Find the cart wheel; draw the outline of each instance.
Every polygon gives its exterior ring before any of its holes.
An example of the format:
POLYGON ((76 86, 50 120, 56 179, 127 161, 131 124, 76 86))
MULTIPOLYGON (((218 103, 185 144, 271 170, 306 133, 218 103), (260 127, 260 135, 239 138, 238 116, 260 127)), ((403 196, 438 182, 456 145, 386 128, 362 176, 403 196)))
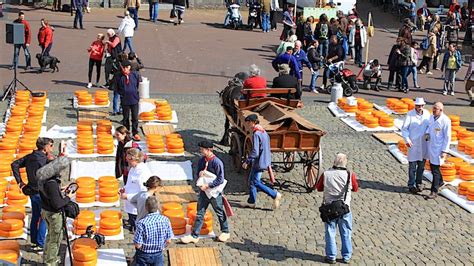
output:
POLYGON ((230 138, 230 145, 229 154, 232 158, 232 165, 235 171, 239 173, 243 172, 242 171, 242 164, 241 159, 242 161, 243 151, 242 146, 239 134, 234 132, 232 132, 230 138))
POLYGON ((283 167, 286 173, 290 171, 294 168, 295 152, 285 152, 283 155, 283 160, 284 162, 283 167))
POLYGON ((316 151, 310 152, 305 152, 303 158, 304 164, 303 169, 304 173, 305 185, 307 189, 308 193, 313 191, 318 179, 320 175, 320 171, 322 162, 322 152, 320 147, 320 149, 317 153, 316 151))

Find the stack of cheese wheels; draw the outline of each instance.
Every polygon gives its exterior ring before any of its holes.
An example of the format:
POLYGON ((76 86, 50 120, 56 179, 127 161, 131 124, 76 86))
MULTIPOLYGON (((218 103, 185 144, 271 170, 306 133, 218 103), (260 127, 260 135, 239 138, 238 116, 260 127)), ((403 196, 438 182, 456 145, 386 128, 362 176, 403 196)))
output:
POLYGON ((404 140, 399 140, 397 146, 398 148, 403 154, 407 155, 408 151, 408 149, 404 140))
POLYGON ((197 209, 197 202, 191 202, 193 203, 189 203, 187 206, 187 213, 188 213, 193 210, 196 211, 197 209))
POLYGON ((139 115, 139 119, 145 121, 150 121, 155 120, 155 110, 151 110, 153 111, 141 112, 139 115))
POLYGON ((404 114, 408 112, 409 111, 408 106, 409 105, 401 101, 394 104, 393 112, 394 111, 399 114, 404 114))
POLYGON ((357 98, 357 102, 358 110, 362 111, 371 112, 373 109, 373 104, 362 98, 357 98))
POLYGON ((18 105, 29 105, 30 101, 30 97, 31 95, 29 91, 27 90, 19 90, 16 92, 15 99, 15 104, 18 105))
POLYGON ((0 236, 3 237, 10 238, 17 237, 21 236, 24 232, 24 220, 22 219, 15 219, 11 218, 13 219, 7 219, 0 221, 0 236))
POLYGON ((108 134, 112 134, 112 122, 109 120, 99 120, 95 123, 97 124, 96 133, 98 135, 102 133, 108 134))
POLYGON ((177 154, 184 153, 184 143, 180 134, 176 133, 173 133, 166 135, 166 141, 167 151, 170 153, 177 154))
POLYGON ((119 190, 119 184, 117 180, 114 176, 103 176, 99 178, 99 200, 100 202, 109 203, 117 202, 119 199, 118 188, 119 190))
POLYGON ((461 166, 459 170, 459 175, 462 180, 469 181, 474 181, 474 166, 468 165, 464 166, 461 166))
POLYGON ((73 223, 74 234, 79 235, 85 234, 88 227, 91 226, 94 231, 96 230, 96 225, 95 216, 94 212, 87 210, 81 210, 79 214, 75 219, 73 223))
POLYGON ((382 128, 383 127, 389 128, 394 126, 394 119, 391 117, 387 115, 386 115, 379 117, 379 124, 382 128))
MULTIPOLYGON (((15 138, 7 138, 4 136, 0 143, 0 152, 3 154, 10 154, 12 155, 16 153, 16 150, 18 142, 18 138, 14 137, 15 138)), ((3 170, 6 171, 6 169, 3 170)))
POLYGON ((168 120, 166 121, 172 120, 172 110, 170 105, 168 102, 168 101, 161 99, 155 101, 156 111, 158 118, 158 120, 168 120))
POLYGON ((357 121, 361 123, 363 122, 365 116, 366 117, 368 115, 370 115, 370 112, 364 111, 363 111, 360 110, 356 112, 356 117, 355 115, 356 121, 357 121))
MULTIPOLYGON (((213 221, 211 212, 207 211, 205 212, 203 224, 200 233, 200 235, 206 235, 212 232, 213 221)), ((189 210, 187 214, 188 220, 189 218, 188 223, 193 226, 196 218, 197 211, 195 210, 189 210)))
POLYGON ((379 119, 377 117, 373 116, 367 116, 364 120, 364 125, 369 128, 375 128, 379 126, 379 119))
POLYGON ((78 186, 78 188, 76 192, 76 202, 81 203, 91 203, 95 202, 96 198, 96 186, 95 179, 92 177, 80 177, 76 179, 76 182, 78 186))
POLYGON ((457 149, 458 151, 462 151, 462 153, 465 149, 466 145, 467 145, 473 141, 467 140, 460 140, 458 141, 458 145, 457 149))
MULTIPOLYGON (((36 141, 33 137, 29 137, 33 135, 25 135, 25 134, 20 138, 18 146, 18 154, 29 153, 31 153, 36 147, 36 141)), ((37 136, 34 137, 37 138, 37 136)))
POLYGON ((454 164, 456 170, 456 174, 459 175, 460 175, 460 168, 469 165, 469 163, 465 162, 462 158, 454 157, 448 157, 446 160, 446 162, 449 162, 454 164))
POLYGON ((9 262, 15 265, 17 265, 20 254, 20 245, 18 241, 16 240, 3 240, 1 241, 0 242, 0 260, 8 261, 9 262))
POLYGON ((84 90, 79 90, 75 91, 75 96, 77 97, 78 101, 78 105, 92 105, 93 103, 93 98, 91 94, 88 91, 84 90))
POLYGON ((358 108, 357 104, 353 105, 348 105, 350 104, 346 102, 344 105, 344 107, 342 108, 345 112, 350 113, 355 113, 358 109, 358 108))
POLYGON ((342 109, 344 109, 344 107, 347 102, 346 98, 339 98, 338 101, 337 105, 342 109))
POLYGON ((109 133, 98 133, 97 138, 97 152, 100 154, 112 154, 114 151, 114 143, 113 136, 109 133))
POLYGON ((150 153, 164 153, 165 151, 165 145, 163 141, 163 136, 158 134, 148 134, 147 136, 146 134, 146 139, 148 151, 150 153))
POLYGON ((94 239, 88 238, 79 238, 73 241, 72 248, 74 250, 85 247, 89 248, 96 249, 98 248, 97 243, 94 239))
POLYGON ((44 106, 45 106, 47 98, 47 91, 35 91, 38 92, 42 92, 44 95, 40 97, 37 96, 33 97, 32 98, 31 104, 35 105, 44 106))
POLYGON ((6 213, 2 213, 1 220, 5 220, 12 219, 22 220, 22 222, 25 218, 26 217, 24 213, 20 212, 4 212, 6 213))
POLYGON ((79 121, 77 124, 77 138, 76 142, 77 148, 77 152, 81 154, 93 154, 94 152, 94 144, 92 132, 93 132, 92 126, 92 122, 90 121, 79 121))
POLYGON ((86 266, 93 265, 97 265, 97 250, 93 248, 87 247, 81 247, 79 248, 73 249, 73 265, 77 266, 81 265, 83 266, 88 265, 86 266))
POLYGON ((389 109, 393 110, 395 106, 395 103, 400 102, 400 100, 395 98, 387 98, 386 101, 386 105, 389 109))
POLYGON ((465 182, 460 182, 458 186, 458 194, 460 195, 464 195, 464 197, 467 193, 468 188, 470 188, 474 187, 474 182, 463 181, 465 182))
POLYGON ((4 204, 5 202, 6 193, 8 186, 8 181, 4 178, 0 178, 0 204, 4 204))
POLYGON ((440 170, 442 175, 443 181, 448 182, 449 182, 453 181, 456 177, 456 170, 454 164, 455 163, 447 162, 442 165, 441 164, 440 170))
POLYGON ((105 236, 113 236, 117 235, 121 233, 121 219, 122 217, 120 212, 118 211, 109 210, 107 211, 103 211, 100 216, 100 224, 99 233, 103 234, 105 236))
POLYGON ((410 110, 414 109, 415 105, 414 100, 410 98, 402 98, 401 101, 406 104, 408 105, 408 110, 410 110))
POLYGON ((95 93, 94 99, 95 105, 104 106, 108 105, 109 103, 108 91, 106 90, 97 90, 95 93))
POLYGON ((11 176, 11 161, 0 161, 0 178, 3 178, 11 176))
POLYGON ((2 209, 2 213, 5 214, 5 213, 18 212, 25 214, 25 206, 23 205, 7 205, 2 209))
POLYGON ((21 192, 23 191, 17 190, 10 189, 16 186, 12 186, 10 186, 10 188, 6 195, 7 197, 7 202, 5 202, 9 205, 24 205, 28 203, 28 197, 21 192))
POLYGON ((453 142, 458 141, 457 132, 458 131, 455 131, 451 130, 451 140, 449 141, 453 142))
POLYGON ((469 140, 468 140, 465 145, 464 148, 464 153, 473 157, 474 157, 474 142, 473 142, 469 140))
POLYGON ((174 234, 177 235, 181 235, 186 233, 186 221, 184 217, 184 214, 182 206, 180 203, 172 202, 168 202, 170 203, 163 203, 162 206, 162 213, 166 213, 168 215, 164 215, 167 216, 170 220, 171 226, 174 234))
POLYGON ((466 197, 468 201, 474 201, 474 187, 469 187, 468 189, 467 187, 466 197))
POLYGON ((459 131, 457 137, 459 138, 457 139, 464 140, 472 140, 470 141, 474 140, 474 132, 467 130, 463 131, 459 131))

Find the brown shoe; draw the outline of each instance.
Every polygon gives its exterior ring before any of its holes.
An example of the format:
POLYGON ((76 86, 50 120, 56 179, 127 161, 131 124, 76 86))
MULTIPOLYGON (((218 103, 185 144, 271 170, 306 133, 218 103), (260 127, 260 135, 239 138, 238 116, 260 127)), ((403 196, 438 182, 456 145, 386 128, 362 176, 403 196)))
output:
POLYGON ((435 192, 431 192, 430 195, 426 196, 426 199, 436 199, 437 197, 437 193, 435 192))

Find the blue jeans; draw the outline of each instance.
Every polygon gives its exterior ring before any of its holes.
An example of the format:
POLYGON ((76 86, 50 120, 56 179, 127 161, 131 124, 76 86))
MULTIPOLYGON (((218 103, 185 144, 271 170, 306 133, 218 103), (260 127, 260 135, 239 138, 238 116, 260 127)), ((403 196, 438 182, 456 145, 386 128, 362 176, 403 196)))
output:
POLYGON ((47 47, 41 46, 42 50, 42 55, 45 56, 49 56, 49 54, 52 48, 53 44, 54 43, 50 43, 47 47))
POLYGON ((270 28, 270 15, 268 13, 262 12, 262 28, 263 32, 269 32, 270 28))
POLYGON ((159 5, 158 7, 158 2, 156 3, 150 3, 149 9, 150 13, 150 19, 152 22, 156 22, 158 17, 158 11, 159 5))
POLYGON ((352 245, 351 241, 352 235, 352 213, 350 212, 340 218, 335 219, 325 224, 325 249, 326 257, 331 260, 335 260, 337 255, 336 234, 336 226, 339 228, 339 232, 341 237, 341 243, 342 245, 341 250, 342 258, 345 260, 350 260, 352 253, 352 245))
POLYGON ((432 174, 433 179, 432 180, 431 192, 439 193, 438 192, 438 190, 440 186, 444 183, 442 177, 442 175, 440 171, 440 167, 439 165, 435 165, 430 163, 430 167, 432 174))
POLYGON ((319 70, 317 70, 313 72, 311 76, 310 88, 311 90, 315 90, 316 88, 317 79, 319 75, 319 70))
POLYGON ((74 25, 73 23, 74 28, 77 28, 77 24, 79 21, 79 25, 82 30, 83 26, 83 18, 82 7, 79 7, 75 9, 74 25))
POLYGON ((328 49, 329 41, 327 40, 319 40, 319 47, 318 45, 319 50, 319 54, 323 57, 325 58, 326 57, 328 53, 328 49))
POLYGON ((133 7, 130 7, 126 10, 128 10, 130 14, 133 18, 135 23, 135 29, 134 27, 135 31, 138 27, 138 9, 133 7))
POLYGON ((133 37, 125 37, 124 42, 123 51, 124 53, 127 47, 129 48, 129 52, 134 52, 133 45, 133 37))
POLYGON ((221 232, 225 233, 229 233, 229 229, 226 215, 224 209, 223 204, 222 193, 217 198, 213 198, 209 199, 203 191, 200 191, 197 206, 197 212, 196 217, 192 231, 192 235, 195 239, 198 237, 202 227, 204 216, 210 203, 213 208, 218 218, 220 226, 221 232))
POLYGON ((411 74, 412 74, 413 82, 413 86, 416 87, 418 86, 417 79, 417 69, 416 65, 414 66, 409 67, 408 74, 407 72, 407 77, 411 74))
POLYGON ((249 178, 250 190, 249 197, 247 201, 247 202, 251 204, 255 204, 256 203, 257 193, 257 189, 263 192, 268 195, 272 198, 275 199, 277 195, 277 192, 269 187, 262 183, 261 178, 263 171, 264 170, 259 170, 252 168, 250 172, 249 178))
POLYGON ((116 91, 114 91, 113 98, 113 112, 116 113, 120 112, 120 103, 119 105, 120 96, 118 92, 116 91))
POLYGON ((411 67, 409 66, 403 66, 401 70, 402 74, 402 89, 408 89, 408 79, 407 79, 409 71, 411 71, 411 67))
POLYGON ((47 226, 45 221, 41 217, 41 199, 39 194, 35 194, 30 196, 31 203, 32 209, 32 215, 30 225, 30 240, 32 244, 36 244, 42 247, 44 246, 47 226))
POLYGON ((415 187, 415 185, 421 185, 422 182, 425 160, 420 160, 422 161, 417 161, 409 162, 409 170, 408 175, 409 173, 408 187, 415 187))
POLYGON ((153 265, 160 266, 164 265, 164 261, 162 252, 152 253, 146 253, 140 250, 136 250, 135 257, 134 255, 134 260, 137 266, 144 266, 153 265))
POLYGON ((27 44, 20 45, 22 44, 18 44, 14 45, 14 50, 13 67, 15 67, 15 69, 18 65, 18 59, 21 48, 23 48, 25 56, 26 66, 31 66, 31 56, 29 50, 29 46, 25 45, 27 44))
POLYGON ((354 49, 355 54, 354 56, 355 64, 360 65, 358 64, 362 64, 362 53, 363 47, 361 46, 355 46, 354 49))

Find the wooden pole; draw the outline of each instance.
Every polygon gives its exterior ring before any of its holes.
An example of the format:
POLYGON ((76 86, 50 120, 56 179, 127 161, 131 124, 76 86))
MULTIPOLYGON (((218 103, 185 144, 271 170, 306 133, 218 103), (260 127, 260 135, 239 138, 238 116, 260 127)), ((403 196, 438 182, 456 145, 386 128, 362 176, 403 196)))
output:
MULTIPOLYGON (((370 38, 367 33, 367 39, 365 47, 365 65, 367 64, 368 60, 369 46, 369 42, 370 38)), ((370 27, 372 22, 371 23, 372 18, 371 16, 371 12, 369 12, 368 17, 367 28, 367 32, 369 28, 370 27)))

